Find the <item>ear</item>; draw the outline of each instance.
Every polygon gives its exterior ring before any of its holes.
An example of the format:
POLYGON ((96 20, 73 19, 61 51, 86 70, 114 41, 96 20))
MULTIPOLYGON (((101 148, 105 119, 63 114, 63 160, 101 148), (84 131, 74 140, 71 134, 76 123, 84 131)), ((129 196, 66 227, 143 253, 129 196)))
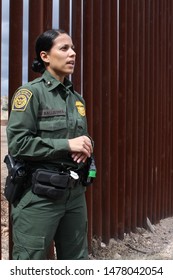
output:
POLYGON ((43 51, 41 51, 40 54, 41 59, 46 63, 49 63, 49 56, 47 52, 43 51))

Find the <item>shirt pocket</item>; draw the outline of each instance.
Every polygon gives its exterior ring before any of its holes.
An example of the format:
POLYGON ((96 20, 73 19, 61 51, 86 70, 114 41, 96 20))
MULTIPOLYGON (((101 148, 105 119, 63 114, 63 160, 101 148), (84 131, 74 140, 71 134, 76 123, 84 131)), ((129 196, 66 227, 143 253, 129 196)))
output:
POLYGON ((38 122, 37 127, 37 131, 39 136, 43 138, 51 138, 55 139, 59 138, 66 138, 68 134, 67 125, 66 120, 59 120, 55 119, 53 120, 42 120, 38 122))

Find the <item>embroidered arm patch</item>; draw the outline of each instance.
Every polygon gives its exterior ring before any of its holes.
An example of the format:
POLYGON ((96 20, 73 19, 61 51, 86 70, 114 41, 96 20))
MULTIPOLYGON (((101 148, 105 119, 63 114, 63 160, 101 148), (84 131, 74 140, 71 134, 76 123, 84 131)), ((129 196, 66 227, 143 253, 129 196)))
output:
POLYGON ((32 92, 27 89, 21 89, 17 91, 14 98, 12 106, 12 111, 25 111, 29 102, 30 99, 32 95, 32 92))

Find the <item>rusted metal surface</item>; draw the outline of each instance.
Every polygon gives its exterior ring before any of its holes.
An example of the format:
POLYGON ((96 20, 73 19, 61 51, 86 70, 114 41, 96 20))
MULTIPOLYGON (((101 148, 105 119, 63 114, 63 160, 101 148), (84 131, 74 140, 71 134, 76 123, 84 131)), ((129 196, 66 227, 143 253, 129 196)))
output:
POLYGON ((28 56, 28 80, 31 80, 38 76, 38 74, 34 73, 31 68, 32 63, 34 58, 35 58, 35 43, 37 36, 48 29, 51 29, 52 25, 52 0, 40 0, 34 1, 36 0, 30 0, 29 3, 29 26, 28 35, 29 33, 28 39, 29 43, 28 56))
MULTIPOLYGON (((1 14, 2 16, 2 0, 0 0, 0 39, 1 37, 1 30, 2 22, 1 18, 2 20, 1 14)), ((0 236, 0 261, 2 258, 2 252, 1 248, 2 242, 1 233, 0 236)), ((0 57, 0 78, 1 76, 1 55, 0 57)), ((0 200, 0 218, 1 216, 1 198, 0 200)), ((0 232, 2 232, 2 226, 0 221, 0 232)), ((1 43, 0 45, 0 55, 1 53, 1 43)), ((0 79, 0 89, 1 87, 1 77, 0 79)), ((1 155, 1 148, 0 150, 0 157, 1 155)), ((1 179, 2 174, 0 177, 1 179)))
MULTIPOLYGON (((106 0, 82 0, 59 0, 59 27, 70 33, 76 48, 77 55, 76 70, 72 77, 75 89, 85 97, 89 131, 95 142, 95 157, 97 165, 97 178, 92 187, 88 189, 86 193, 88 208, 89 232, 88 236, 89 244, 93 236, 101 237, 103 241, 108 242, 110 238, 123 238, 125 232, 135 231, 137 227, 146 227, 146 218, 150 219, 152 223, 157 223, 161 219, 173 215, 173 171, 173 98, 172 94, 173 86, 173 4, 172 0, 106 0)), ((10 87, 9 96, 21 82, 22 41, 22 0, 17 8, 13 5, 15 0, 11 0, 10 19, 17 24, 10 24, 10 42, 9 83, 10 87), (20 30, 19 34, 15 35, 17 26, 20 30), (18 69, 14 76, 14 67, 18 69), (18 8, 17 16, 15 12, 18 8), (15 45, 15 49, 11 48, 15 45)), ((45 29, 52 28, 52 0, 30 0, 29 5, 29 59, 28 63, 29 81, 36 76, 29 68, 34 57, 34 46, 36 36, 45 29)))
MULTIPOLYGON (((9 98, 11 99, 12 95, 13 95, 15 90, 21 85, 22 81, 22 43, 23 23, 22 25, 23 17, 23 0, 19 0, 17 6, 15 0, 11 0, 10 3, 10 15, 9 20, 10 18, 9 37, 9 82, 10 80, 9 87, 9 98)), ((11 104, 9 102, 9 110, 11 104)))
MULTIPOLYGON (((22 39, 23 27, 22 23, 23 15, 23 0, 19 0, 17 6, 15 0, 11 0, 10 3, 10 15, 9 20, 10 18, 9 27, 9 82, 9 100, 11 100, 12 96, 17 88, 21 85, 22 81, 22 39)), ((11 248, 12 246, 11 225, 9 222, 9 247, 11 248)), ((11 102, 9 102, 9 112, 11 108, 11 102)), ((10 251, 9 256, 10 260, 12 258, 11 254, 11 250, 10 251)), ((9 219, 10 221, 10 216, 9 219)))
POLYGON ((60 11, 59 14, 59 28, 65 30, 66 32, 70 32, 70 1, 68 0, 59 0, 59 6, 60 4, 59 11, 60 11))

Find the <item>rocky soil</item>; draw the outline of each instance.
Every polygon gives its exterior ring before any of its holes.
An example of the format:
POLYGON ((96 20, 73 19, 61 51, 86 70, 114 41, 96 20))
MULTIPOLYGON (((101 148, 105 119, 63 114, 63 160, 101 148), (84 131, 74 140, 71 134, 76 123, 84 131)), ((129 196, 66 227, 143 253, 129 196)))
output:
MULTIPOLYGON (((5 125, 1 125, 1 214, 0 212, 1 218, 1 241, 2 255, 2 259, 9 259, 8 253, 9 225, 9 213, 8 204, 3 194, 4 190, 5 180, 7 173, 6 167, 3 161, 4 159, 4 157, 7 153, 6 135, 5 132, 6 127, 5 125)), ((1 121, 2 124, 6 123, 1 121)))
POLYGON ((111 239, 108 245, 105 244, 98 239, 93 239, 92 246, 92 253, 90 256, 91 259, 109 259, 125 260, 129 259, 134 260, 132 259, 143 260, 173 260, 173 218, 171 217, 161 220, 159 224, 153 225, 147 230, 141 228, 137 228, 136 233, 125 234, 124 240, 119 240, 111 239))
MULTIPOLYGON (((92 242, 92 251, 90 255, 90 259, 103 260, 117 259, 121 260, 132 259, 143 259, 157 260, 161 259, 166 260, 173 260, 173 217, 169 217, 160 221, 160 223, 153 225, 149 225, 148 230, 141 228, 137 228, 136 233, 125 234, 124 240, 119 240, 111 239, 108 245, 104 244, 99 238, 94 238, 92 242)), ((2 259, 7 260, 9 259, 8 252, 9 225, 9 216, 8 205, 3 195, 4 183, 7 172, 5 164, 3 162, 4 157, 7 152, 6 138, 5 133, 5 125, 2 125, 1 128, 1 227, 2 255, 2 259)))

